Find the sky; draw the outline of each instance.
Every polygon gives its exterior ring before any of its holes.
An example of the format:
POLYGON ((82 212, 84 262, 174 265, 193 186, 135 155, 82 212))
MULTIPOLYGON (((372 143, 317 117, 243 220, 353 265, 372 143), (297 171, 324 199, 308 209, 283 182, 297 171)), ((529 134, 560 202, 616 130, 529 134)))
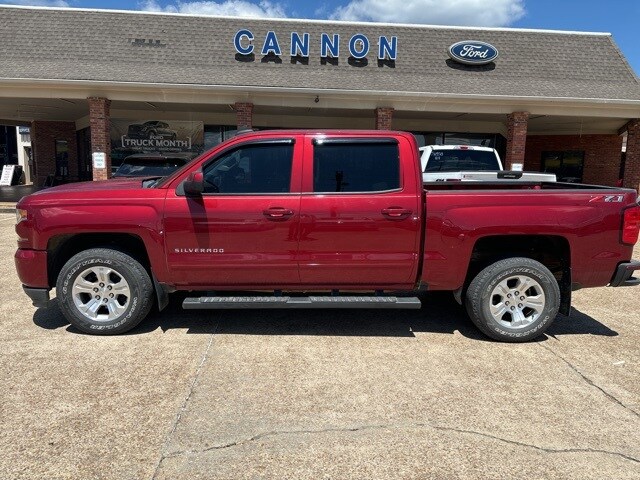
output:
POLYGON ((216 15, 227 15, 266 18, 294 18, 331 19, 393 23, 413 23, 441 25, 526 28, 602 32, 610 32, 637 75, 640 75, 640 0, 403 0, 326 0, 322 2, 308 2, 297 0, 229 0, 207 1, 170 0, 0 0, 1 4, 159 11, 216 15))

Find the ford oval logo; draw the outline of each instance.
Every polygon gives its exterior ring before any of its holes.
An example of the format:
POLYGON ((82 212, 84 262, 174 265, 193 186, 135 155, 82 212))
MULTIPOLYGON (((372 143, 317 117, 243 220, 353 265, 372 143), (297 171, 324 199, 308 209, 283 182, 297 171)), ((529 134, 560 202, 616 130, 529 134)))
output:
POLYGON ((461 63, 471 65, 482 65, 492 62, 498 58, 498 50, 492 45, 485 42, 477 41, 462 41, 451 45, 448 49, 449 56, 454 60, 461 63))

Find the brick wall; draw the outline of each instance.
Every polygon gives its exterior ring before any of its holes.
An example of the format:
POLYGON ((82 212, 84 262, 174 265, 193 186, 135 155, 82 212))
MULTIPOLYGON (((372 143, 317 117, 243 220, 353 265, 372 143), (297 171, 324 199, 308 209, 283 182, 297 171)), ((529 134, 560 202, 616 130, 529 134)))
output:
POLYGON ((106 159, 106 168, 98 169, 93 167, 93 180, 105 180, 111 177, 111 158, 110 121, 110 100, 105 98, 95 97, 88 97, 89 108, 91 139, 91 152, 101 152, 105 153, 106 159))
POLYGON ((389 130, 392 128, 392 124, 394 109, 389 107, 379 107, 374 110, 375 116, 375 129, 380 130, 389 130))
POLYGON ((584 151, 583 183, 616 186, 619 179, 619 172, 621 159, 622 137, 616 134, 608 135, 548 135, 540 136, 536 135, 527 137, 525 164, 525 171, 541 171, 541 156, 543 151, 566 151, 571 150, 584 151))
POLYGON ((236 113, 237 125, 238 130, 247 129, 251 129, 253 126, 253 104, 251 103, 236 102, 234 105, 234 109, 236 113))
POLYGON ((34 163, 33 182, 38 187, 42 186, 47 176, 56 173, 55 152, 56 140, 63 140, 67 141, 68 154, 68 172, 70 179, 76 179, 78 175, 77 148, 75 122, 70 122, 34 121, 31 125, 31 140, 34 163))
POLYGON ((638 190, 640 189, 640 119, 631 120, 627 125, 627 142, 626 157, 624 177, 624 187, 631 188, 638 190))
POLYGON ((511 169, 512 163, 524 163, 527 138, 529 112, 513 112, 507 116, 507 141, 506 156, 504 164, 506 169, 511 169))

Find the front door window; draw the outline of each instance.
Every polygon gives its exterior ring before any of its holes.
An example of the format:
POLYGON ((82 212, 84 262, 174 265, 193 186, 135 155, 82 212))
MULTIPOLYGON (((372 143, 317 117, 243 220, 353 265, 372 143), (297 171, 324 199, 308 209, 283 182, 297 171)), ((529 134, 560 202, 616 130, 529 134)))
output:
POLYGON ((248 145, 240 147, 222 156, 204 169, 205 194, 268 194, 289 193, 290 187, 294 144, 266 143, 264 144, 248 145))

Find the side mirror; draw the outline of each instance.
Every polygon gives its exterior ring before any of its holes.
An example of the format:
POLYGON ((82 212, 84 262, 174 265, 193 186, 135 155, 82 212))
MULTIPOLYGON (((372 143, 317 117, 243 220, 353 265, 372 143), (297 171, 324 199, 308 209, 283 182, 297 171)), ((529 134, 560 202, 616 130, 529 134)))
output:
POLYGON ((199 196, 203 193, 204 189, 204 179, 202 171, 195 171, 190 174, 183 184, 184 188, 185 195, 190 196, 199 196))

